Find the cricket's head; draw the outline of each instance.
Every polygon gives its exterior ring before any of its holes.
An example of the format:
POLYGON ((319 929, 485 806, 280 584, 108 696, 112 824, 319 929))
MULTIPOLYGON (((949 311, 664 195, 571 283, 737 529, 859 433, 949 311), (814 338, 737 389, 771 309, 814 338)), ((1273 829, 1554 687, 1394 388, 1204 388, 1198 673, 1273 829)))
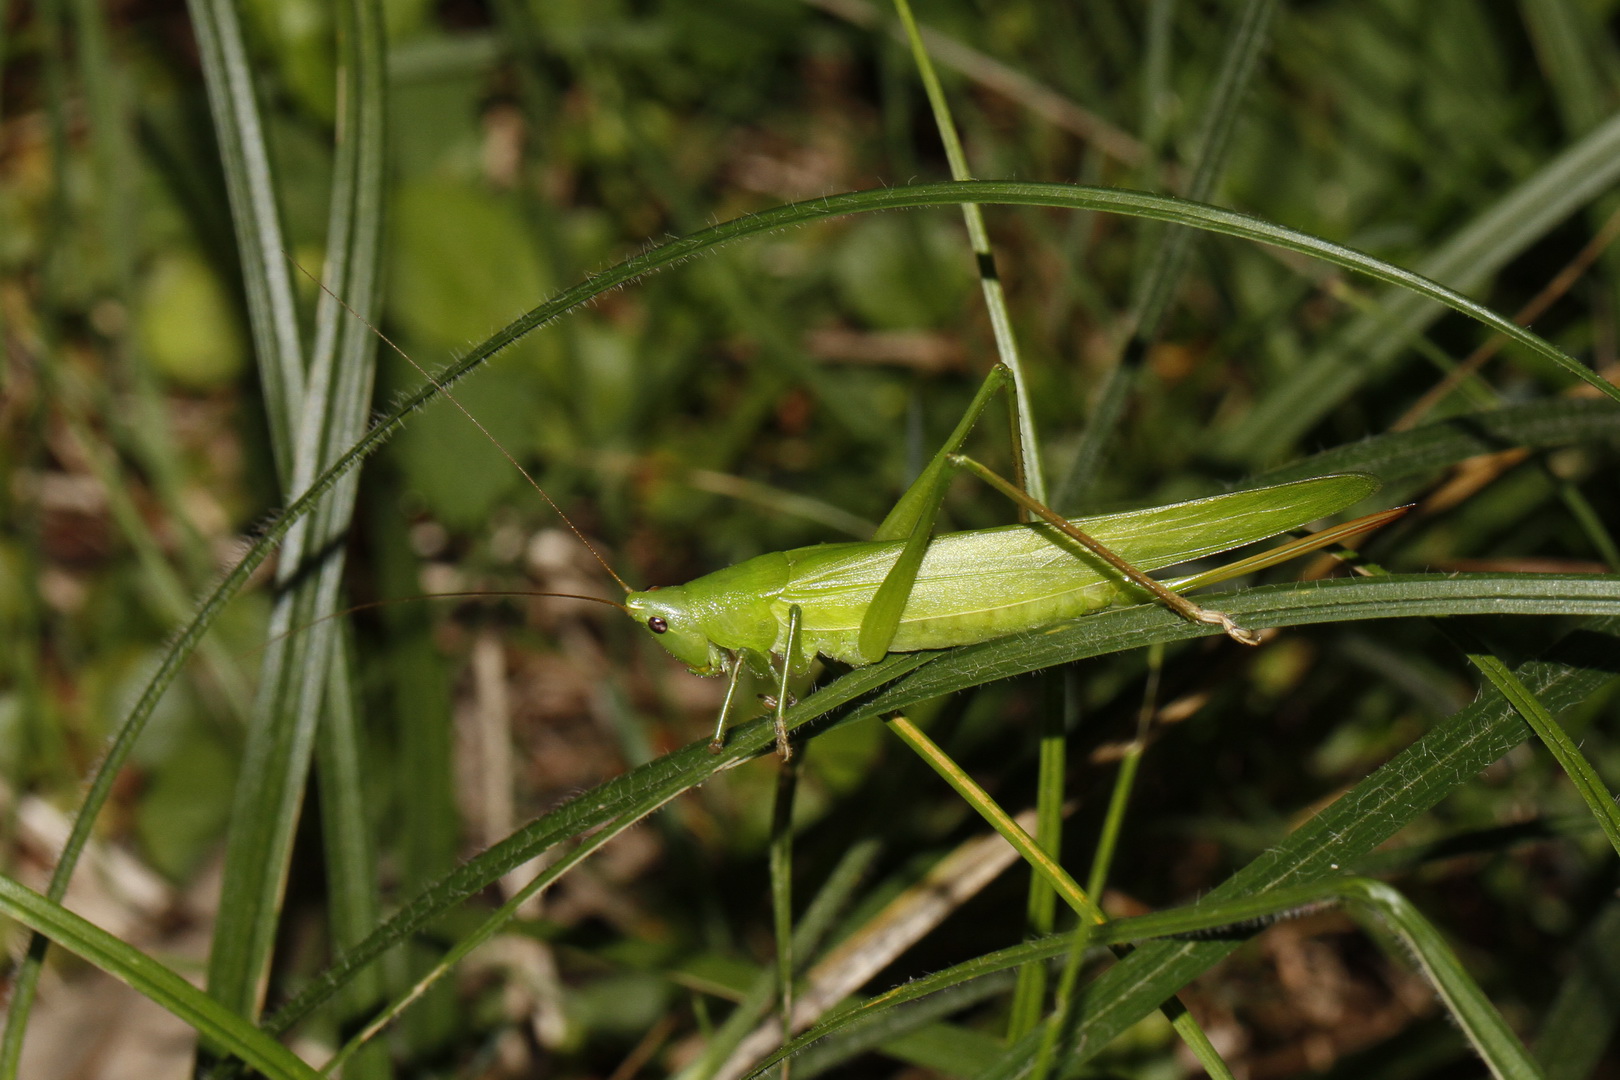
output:
POLYGON ((727 657, 724 651, 709 639, 701 618, 694 609, 682 586, 629 593, 624 603, 625 608, 636 621, 648 629, 665 649, 699 675, 715 675, 724 672, 727 657))

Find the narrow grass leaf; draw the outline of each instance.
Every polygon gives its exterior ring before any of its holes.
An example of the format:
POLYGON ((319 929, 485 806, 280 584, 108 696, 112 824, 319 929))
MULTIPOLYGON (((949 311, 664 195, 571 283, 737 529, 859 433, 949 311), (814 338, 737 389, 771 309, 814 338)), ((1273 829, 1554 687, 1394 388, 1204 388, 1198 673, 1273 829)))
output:
POLYGON ((1053 857, 1039 847, 1024 829, 1008 814, 954 761, 904 715, 889 717, 886 724, 971 806, 988 823, 1011 845, 1031 868, 1046 879, 1048 883, 1080 917, 1096 924, 1107 919, 1093 901, 1053 857))
MULTIPOLYGON (((1075 910, 1085 926, 1077 932, 1077 953, 1082 952, 1090 926, 1107 921, 1103 913, 1060 864, 947 755, 905 716, 890 717, 887 725, 991 825, 1046 882, 1051 889, 1075 910)), ((1217 1080, 1230 1080, 1229 1070, 1197 1022, 1179 1002, 1169 1001, 1163 1007, 1166 1017, 1206 1071, 1217 1080)), ((1059 993, 1060 1006, 1047 1031, 1054 1035, 1068 1020, 1066 985, 1059 993)), ((1050 1057, 1042 1053, 1035 1075, 1045 1078, 1050 1057)), ((1055 1042, 1050 1038, 1043 1043, 1043 1050, 1050 1050, 1055 1042)))
POLYGON ((1467 635, 1454 629, 1450 632, 1463 642, 1468 658, 1511 705, 1538 736, 1569 778, 1599 824, 1616 853, 1620 855, 1620 808, 1591 763, 1544 705, 1513 673, 1506 664, 1467 635))
MULTIPOLYGON (((264 1023, 268 1029, 281 1033, 308 1015, 376 957, 438 919, 515 868, 554 847, 623 817, 648 813, 682 792, 700 785, 715 774, 750 759, 775 743, 771 718, 731 728, 722 754, 709 753, 707 738, 649 762, 583 793, 464 863, 405 904, 358 945, 347 950, 264 1023)), ((926 661, 925 656, 904 654, 854 672, 789 710, 790 723, 804 711, 836 709, 926 661)))
MULTIPOLYGON (((618 819, 578 843, 566 854, 541 871, 446 952, 403 994, 383 1008, 326 1063, 322 1072, 330 1073, 342 1067, 368 1046, 375 1037, 414 1004, 418 1002, 476 948, 488 942, 517 916, 525 904, 570 870, 642 818, 658 809, 673 796, 656 793, 629 807, 618 819)), ((293 1008, 292 1002, 262 1026, 275 1034, 285 1031, 297 1017, 293 1008)), ((331 990, 318 996, 323 1001, 331 990)))
MULTIPOLYGON (((961 206, 997 348, 998 357, 1011 373, 1013 394, 1016 402, 1015 419, 1019 452, 1021 487, 1037 501, 1047 501, 1043 464, 1033 418, 1033 411, 1018 343, 980 205, 965 201, 961 206)), ((929 100, 937 130, 944 145, 953 180, 966 181, 972 178, 949 104, 907 0, 893 0, 929 100)))
POLYGON ((863 1054, 876 1049, 906 1062, 954 1076, 968 1076, 992 1065, 1004 1051, 1000 1041, 988 1034, 939 1022, 944 1018, 1004 994, 1012 988, 1013 976, 1009 972, 953 987, 902 1008, 888 1010, 874 1017, 870 1023, 839 1031, 794 1057, 795 1072, 802 1077, 825 1074, 863 1054))
MULTIPOLYGON (((373 820, 362 798, 365 788, 357 687, 353 683, 353 643, 349 632, 340 634, 340 650, 328 675, 328 700, 316 746, 327 885, 329 926, 333 945, 341 950, 358 942, 382 919, 378 869, 368 830, 373 820)), ((380 970, 375 967, 359 972, 338 1001, 340 1028, 347 1026, 381 1002, 384 988, 380 970)), ((346 1080, 381 1080, 392 1073, 387 1057, 378 1046, 359 1055, 345 1070, 346 1080)))
MULTIPOLYGON (((1618 112, 1500 199, 1417 265, 1417 274, 1468 292, 1576 211, 1620 182, 1620 116, 1618 112)), ((1298 368, 1245 415, 1242 429, 1225 436, 1224 450, 1236 459, 1257 463, 1277 456, 1365 381, 1390 367, 1413 337, 1438 318, 1442 311, 1413 292, 1403 291, 1386 295, 1373 310, 1351 321, 1316 358, 1298 368)))
POLYGON ((125 983, 188 1024, 202 1036, 241 1058, 266 1076, 283 1080, 317 1080, 321 1075, 279 1043, 157 961, 49 899, 22 886, 11 878, 0 874, 0 911, 125 983))
MULTIPOLYGON (((1469 575, 1392 575, 1372 581, 1344 579, 1262 587, 1200 598, 1249 626, 1287 626, 1433 614, 1620 614, 1620 575, 1469 575)), ((1124 649, 1221 633, 1217 628, 1196 626, 1161 608, 1145 605, 1103 612, 1035 631, 948 651, 839 718, 842 723, 909 708, 917 703, 987 682, 1124 649)))
MULTIPOLYGON (((793 949, 806 963, 819 949, 832 924, 850 901, 856 888, 863 882, 882 849, 877 842, 869 839, 858 843, 848 849, 809 904, 794 933, 793 949)), ((775 990, 775 973, 763 968, 751 987, 718 1029, 706 1035, 702 1054, 676 1075, 676 1080, 695 1080, 713 1075, 722 1062, 726 1061, 768 1012, 775 990)))
MULTIPOLYGON (((284 480, 290 475, 296 411, 304 391, 304 365, 292 292, 281 253, 284 245, 252 77, 234 5, 227 0, 193 0, 189 6, 196 32, 228 191, 235 219, 251 328, 257 352, 278 472, 284 480)), ((119 763, 110 755, 96 775, 48 887, 47 896, 58 901, 66 894, 68 881, 119 763)), ((18 971, 0 1054, 6 1072, 13 1072, 36 989, 44 947, 34 945, 18 971)), ((143 721, 126 722, 112 747, 126 752, 143 721)), ((183 659, 194 645, 170 653, 183 659)), ((148 687, 168 681, 161 672, 148 687)))
MULTIPOLYGON (((784 1042, 792 1034, 796 958, 793 914, 792 863, 795 797, 804 755, 802 751, 779 765, 768 854, 769 872, 776 957, 776 995, 778 1019, 784 1042)), ((784 1067, 784 1080, 788 1074, 784 1067)))
MULTIPOLYGON (((1519 715, 1500 697, 1480 700, 1446 720, 1209 894, 1212 904, 1320 879, 1359 859, 1531 734, 1519 715)), ((1232 942, 1157 942, 1144 945, 1088 986, 1075 1045, 1076 1064, 1091 1057, 1170 994, 1236 948, 1232 942)), ((1620 618, 1598 620, 1558 641, 1543 658, 1520 666, 1514 673, 1551 709, 1565 709, 1606 685, 1614 676, 1610 669, 1620 618)), ((1016 1057, 1001 1076, 1020 1076, 1016 1057)), ((1035 1048, 1027 1038, 1019 1050, 1031 1055, 1035 1048)))
POLYGON ((1465 970, 1436 928, 1401 893, 1384 883, 1368 879, 1354 879, 1346 884, 1353 896, 1377 914, 1399 936, 1422 967, 1453 1018, 1497 1080, 1540 1080, 1542 1073, 1526 1049, 1465 970))
MULTIPOLYGON (((722 755, 708 753, 707 738, 643 765, 578 796, 471 859, 408 902, 359 944, 345 952, 266 1022, 277 1033, 288 1030, 379 955, 458 906, 514 868, 553 847, 614 820, 649 798, 657 805, 764 751, 774 740, 770 717, 733 726, 722 755)), ((1157 607, 1145 606, 1099 613, 1032 637, 1020 636, 937 654, 897 654, 840 678, 787 711, 790 731, 817 721, 831 726, 900 710, 917 702, 1053 664, 1219 631, 1194 627, 1157 607)), ((1351 615, 1350 590, 1376 590, 1378 596, 1367 606, 1388 617, 1434 613, 1473 614, 1506 610, 1524 614, 1607 613, 1620 618, 1620 584, 1608 576, 1533 578, 1539 586, 1513 595, 1529 575, 1417 575, 1366 582, 1343 581, 1269 587, 1218 598, 1221 609, 1280 625, 1339 621, 1351 615)))
POLYGON ((1592 51, 1608 39, 1602 24, 1580 4, 1565 0, 1526 0, 1517 5, 1540 62, 1540 70, 1551 86, 1566 129, 1580 134, 1597 126, 1604 118, 1603 102, 1613 100, 1614 85, 1605 85, 1604 73, 1596 62, 1592 51))
MULTIPOLYGON (((1183 274, 1196 232, 1173 226, 1161 231, 1151 260, 1137 284, 1130 321, 1131 334, 1098 395, 1078 451, 1053 504, 1066 513, 1074 511, 1100 469, 1153 341, 1157 338, 1183 274)), ((1247 0, 1230 33, 1222 63, 1203 114, 1191 178, 1183 196, 1203 203, 1211 198, 1225 166, 1239 111, 1269 37, 1277 0, 1247 0)))
MULTIPOLYGON (((219 999, 247 1016, 257 1016, 280 915, 280 902, 323 704, 329 662, 336 650, 338 626, 327 618, 340 604, 347 532, 359 476, 351 472, 326 493, 308 520, 295 525, 287 537, 277 585, 284 588, 273 611, 255 724, 250 728, 228 837, 221 903, 209 961, 209 988, 219 999), (310 628, 299 634, 281 637, 294 626, 310 628)), ((376 341, 368 325, 377 303, 382 204, 382 21, 374 3, 356 2, 346 11, 350 28, 346 75, 352 79, 331 200, 327 297, 304 399, 286 404, 297 420, 290 491, 303 491, 363 433, 371 399, 376 341), (343 318, 332 295, 342 296, 358 318, 343 318)))
MULTIPOLYGON (((1280 916, 1325 904, 1347 903, 1362 916, 1377 918, 1398 935, 1446 1003, 1450 1014, 1496 1077, 1506 1080, 1532 1080, 1542 1075, 1527 1051, 1461 964, 1441 934, 1396 889, 1372 879, 1335 876, 1306 885, 1285 887, 1236 900, 1207 901, 1150 915, 1110 921, 1092 929, 1089 935, 1094 946, 1116 946, 1165 937, 1207 936, 1218 930, 1253 931, 1280 916)), ((762 1076, 775 1062, 802 1052, 816 1041, 878 1023, 886 1013, 926 997, 962 989, 1018 965, 1055 958, 1070 948, 1067 936, 1055 936, 980 957, 907 984, 814 1027, 757 1067, 750 1077, 762 1076)), ((1000 1063, 985 1071, 1001 1071, 1000 1063)), ((1225 935, 1242 939, 1246 933, 1225 935)))
POLYGON ((1561 398, 1506 406, 1502 408, 1450 417, 1408 430, 1382 434, 1312 455, 1243 480, 1243 488, 1347 471, 1366 471, 1388 481, 1426 474, 1473 457, 1520 448, 1547 448, 1620 437, 1620 411, 1607 400, 1561 398))
POLYGON ((305 364, 292 285, 283 252, 286 248, 277 206, 278 197, 250 62, 237 11, 231 0, 190 0, 187 5, 195 32, 233 219, 249 313, 249 321, 262 382, 274 456, 284 486, 292 476, 298 408, 304 399, 305 364))

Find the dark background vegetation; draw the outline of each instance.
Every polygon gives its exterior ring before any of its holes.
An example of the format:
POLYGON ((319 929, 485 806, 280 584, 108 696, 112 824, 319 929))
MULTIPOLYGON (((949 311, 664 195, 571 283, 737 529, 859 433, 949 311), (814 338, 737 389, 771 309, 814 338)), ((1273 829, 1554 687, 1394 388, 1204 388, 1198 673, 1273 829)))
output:
MULTIPOLYGON (((0 731, 7 872, 37 886, 105 739, 197 596, 278 505, 231 220, 187 10, 170 2, 10 4, 0 87, 0 731)), ((557 290, 658 240, 791 200, 950 177, 910 54, 890 36, 892 12, 854 0, 393 2, 386 7, 390 109, 382 332, 434 368, 557 290)), ((877 520, 959 415, 996 353, 957 209, 839 218, 735 246, 639 282, 524 340, 459 386, 455 395, 535 475, 633 586, 680 582, 762 551, 850 537, 877 520)), ((1611 0, 1323 0, 1282 5, 1211 201, 1418 267, 1620 105, 1620 26, 1611 0)), ((706 733, 721 687, 692 678, 610 612, 524 598, 382 607, 353 616, 365 717, 364 795, 385 907, 567 797, 706 733)), ((403 1018, 388 1042, 400 1076, 610 1076, 672 1073, 772 953, 765 845, 776 768, 766 759, 723 774, 609 846, 403 1018)), ((1255 653, 1213 638, 1171 648, 1157 696, 1162 722, 1144 761, 1105 904, 1118 915, 1188 902, 1224 879, 1476 694, 1477 675, 1428 623, 1384 620, 1288 631, 1255 653)), ((1206 493, 1268 467, 1389 430, 1484 332, 1459 316, 1377 331, 1355 379, 1313 391, 1308 372, 1380 295, 1371 285, 1252 243, 1201 239, 1098 472, 1070 489, 1063 511, 1123 509, 1206 493)), ((974 175, 1182 192, 1238 4, 926 0, 917 16, 952 44, 937 54, 974 175)), ((1396 877, 1529 1041, 1614 891, 1614 859, 1539 746, 1525 744, 1402 831, 1400 845, 1456 840, 1396 877)), ((152 721, 102 817, 97 841, 121 860, 80 876, 79 911, 188 971, 201 971, 268 605, 264 588, 237 601, 152 721)), ((1274 928, 1182 994, 1241 1076, 1464 1076, 1479 1070, 1409 964, 1341 914, 1321 913, 1274 928)), ((454 408, 439 402, 366 466, 350 552, 350 602, 456 590, 614 590, 522 478, 454 408)), ((1031 381, 1043 459, 1055 485, 1068 475, 1162 228, 1136 219, 1034 208, 986 210, 1031 381)), ((1617 520, 1614 436, 1403 479, 1379 503, 1432 499, 1369 550, 1388 569, 1604 570, 1606 554, 1569 507, 1617 520)), ((1070 685, 1068 866, 1088 865, 1121 743, 1133 734, 1148 664, 1140 650, 950 697, 916 714, 1011 810, 1032 802, 1039 719, 1070 685)), ((857 839, 878 845, 851 926, 982 825, 874 720, 817 739, 807 750, 795 868, 802 904, 857 839)), ((321 0, 243 0, 290 258, 319 273, 337 112, 333 16, 321 0)), ((75 1076, 179 1074, 190 1050, 75 962, 52 963, 23 1075, 75 1076)), ((1490 244, 1473 295, 1506 314, 1532 299, 1595 237, 1617 201, 1606 195, 1525 239, 1490 244)), ((1009 871, 882 972, 873 991, 1022 938, 1026 878, 1009 871)), ((293 859, 270 1000, 285 998, 327 955, 319 800, 311 795, 293 859)), ((1534 322, 1537 332, 1613 374, 1619 277, 1607 252, 1534 322)), ((1568 380, 1507 354, 1430 417, 1562 393, 1568 380)), ((1089 1075, 1175 1077, 1187 1067, 1157 1018, 1113 1045, 1089 1075)), ((1610 692, 1563 719, 1602 773, 1620 776, 1610 692)), ((952 528, 1009 522, 1009 506, 964 482, 947 503, 952 528)), ((1555 619, 1485 626, 1504 658, 1527 656, 1563 630, 1555 619)), ((996 1036, 1006 1011, 1002 996, 949 1017, 965 1031, 996 1036)), ((383 350, 378 407, 422 376, 383 350)), ((839 1065, 852 1075, 921 1075, 902 1053, 839 1065)), ((494 888, 436 930, 452 938, 498 900, 494 888)), ((973 452, 1004 465, 1002 426, 984 424, 973 452)), ((1613 1052, 1583 1075, 1620 1075, 1613 1052)))

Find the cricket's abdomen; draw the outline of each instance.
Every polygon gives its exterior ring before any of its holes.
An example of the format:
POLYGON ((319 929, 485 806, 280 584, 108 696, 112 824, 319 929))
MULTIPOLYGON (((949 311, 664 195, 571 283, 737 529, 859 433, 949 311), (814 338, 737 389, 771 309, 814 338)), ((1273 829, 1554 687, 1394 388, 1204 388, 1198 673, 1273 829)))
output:
MULTIPOLYGON (((1101 560, 1060 532, 1045 525, 1016 525, 936 536, 928 547, 889 651, 912 651, 949 647, 1034 629, 1114 605, 1146 599, 1101 560)), ((1377 490, 1377 478, 1362 474, 1339 474, 1135 511, 1078 519, 1073 524, 1142 571, 1150 572, 1255 542, 1339 511, 1377 490)), ((778 621, 785 628, 788 608, 796 603, 804 613, 806 648, 857 665, 863 662, 857 646, 860 624, 880 584, 899 556, 903 544, 895 543, 835 544, 783 552, 791 574, 774 603, 778 621)))

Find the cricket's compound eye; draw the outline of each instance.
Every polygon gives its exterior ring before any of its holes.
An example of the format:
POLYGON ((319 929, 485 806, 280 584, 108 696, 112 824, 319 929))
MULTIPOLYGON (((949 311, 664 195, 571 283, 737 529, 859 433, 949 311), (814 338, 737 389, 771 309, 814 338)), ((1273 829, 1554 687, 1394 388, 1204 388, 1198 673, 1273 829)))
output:
POLYGON ((665 619, 659 616, 650 616, 647 621, 647 626, 654 634, 665 634, 668 630, 668 625, 665 619))

